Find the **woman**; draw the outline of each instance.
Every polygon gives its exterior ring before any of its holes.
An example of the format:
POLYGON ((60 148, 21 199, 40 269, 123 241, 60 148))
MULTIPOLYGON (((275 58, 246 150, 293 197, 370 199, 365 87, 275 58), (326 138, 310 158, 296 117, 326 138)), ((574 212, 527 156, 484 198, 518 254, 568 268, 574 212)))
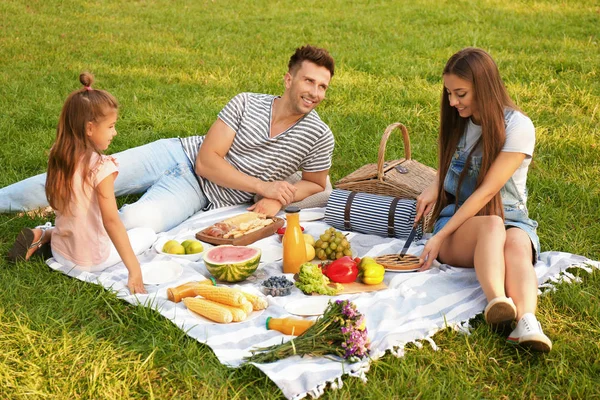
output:
POLYGON ((515 319, 519 322, 507 340, 545 353, 551 350, 552 345, 535 316, 537 301, 537 279, 533 266, 540 252, 539 240, 536 233, 537 223, 528 218, 526 180, 535 142, 535 129, 530 119, 519 110, 509 97, 494 61, 485 51, 475 48, 466 48, 453 55, 446 64, 443 73, 444 86, 441 103, 438 178, 417 198, 417 219, 433 210, 434 234, 427 243, 421 256, 422 270, 428 269, 434 259, 450 265, 475 268, 476 274, 488 301, 484 314, 487 323, 494 326, 510 324, 515 319))

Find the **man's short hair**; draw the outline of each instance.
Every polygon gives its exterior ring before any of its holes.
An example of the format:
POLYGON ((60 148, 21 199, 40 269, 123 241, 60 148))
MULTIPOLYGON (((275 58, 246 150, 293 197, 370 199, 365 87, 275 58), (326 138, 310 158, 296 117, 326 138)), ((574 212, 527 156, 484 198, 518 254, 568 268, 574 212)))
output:
POLYGON ((303 61, 309 61, 319 66, 324 67, 329 70, 331 77, 333 77, 335 68, 334 61, 332 57, 327 50, 309 45, 307 45, 296 49, 295 53, 291 57, 288 64, 288 68, 289 72, 293 73, 299 68, 303 61))

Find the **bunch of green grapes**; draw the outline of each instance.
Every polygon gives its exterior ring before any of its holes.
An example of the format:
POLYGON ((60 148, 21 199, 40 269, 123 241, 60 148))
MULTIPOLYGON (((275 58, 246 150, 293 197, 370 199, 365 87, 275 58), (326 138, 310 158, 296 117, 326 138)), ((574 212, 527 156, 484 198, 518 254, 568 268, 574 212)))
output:
POLYGON ((315 243, 316 257, 322 260, 335 260, 345 256, 352 256, 352 251, 349 242, 343 233, 330 226, 324 233, 323 233, 315 243))

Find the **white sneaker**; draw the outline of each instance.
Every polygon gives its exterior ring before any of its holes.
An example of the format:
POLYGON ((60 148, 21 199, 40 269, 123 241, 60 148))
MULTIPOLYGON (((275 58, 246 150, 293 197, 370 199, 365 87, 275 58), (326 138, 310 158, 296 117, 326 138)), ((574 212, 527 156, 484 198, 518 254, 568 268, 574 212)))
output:
POLYGON ((493 298, 485 308, 484 315, 485 319, 488 324, 498 326, 502 326, 506 325, 509 326, 516 317, 517 313, 516 307, 512 299, 504 296, 493 298))
POLYGON ((526 313, 519 321, 516 327, 507 338, 508 342, 532 349, 533 350, 543 352, 549 352, 552 347, 552 343, 548 337, 543 332, 540 324, 532 313, 526 313))

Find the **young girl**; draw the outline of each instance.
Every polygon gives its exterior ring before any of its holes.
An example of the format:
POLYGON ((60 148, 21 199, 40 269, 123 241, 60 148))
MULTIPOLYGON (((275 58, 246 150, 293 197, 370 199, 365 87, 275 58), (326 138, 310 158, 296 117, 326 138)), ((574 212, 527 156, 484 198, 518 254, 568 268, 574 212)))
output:
POLYGON ((531 120, 519 110, 509 97, 501 79, 496 65, 489 54, 480 49, 466 48, 453 55, 447 63, 443 72, 444 85, 441 104, 438 178, 417 199, 417 221, 433 208, 434 234, 428 241, 421 256, 422 270, 428 269, 434 259, 450 265, 475 268, 476 274, 488 301, 484 314, 487 323, 494 326, 510 324, 515 319, 519 322, 508 338, 510 342, 548 353, 552 345, 535 316, 537 301, 537 280, 533 265, 539 255, 540 247, 536 233, 537 223, 528 217, 526 180, 535 142, 535 131, 531 120))
POLYGON ((73 92, 69 95, 62 109, 57 130, 56 140, 50 151, 46 184, 46 196, 56 214, 55 227, 42 226, 32 229, 26 228, 22 230, 9 254, 11 260, 28 259, 44 244, 50 243, 53 257, 63 265, 89 271, 100 271, 122 260, 128 270, 128 287, 132 293, 146 293, 142 280, 142 273, 136 255, 150 247, 157 235, 149 228, 137 228, 127 232, 119 217, 114 191, 114 181, 119 171, 114 158, 102 154, 117 133, 115 128, 118 105, 116 99, 108 92, 92 88, 93 76, 88 73, 82 73, 79 78, 83 88, 73 92))

